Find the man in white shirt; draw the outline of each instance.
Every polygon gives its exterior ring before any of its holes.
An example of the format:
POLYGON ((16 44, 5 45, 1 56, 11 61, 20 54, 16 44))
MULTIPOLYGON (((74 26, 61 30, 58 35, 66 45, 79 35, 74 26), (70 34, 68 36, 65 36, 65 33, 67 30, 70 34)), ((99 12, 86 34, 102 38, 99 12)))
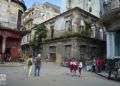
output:
POLYGON ((83 66, 83 63, 80 61, 78 65, 78 70, 80 75, 79 76, 81 75, 81 71, 83 66))

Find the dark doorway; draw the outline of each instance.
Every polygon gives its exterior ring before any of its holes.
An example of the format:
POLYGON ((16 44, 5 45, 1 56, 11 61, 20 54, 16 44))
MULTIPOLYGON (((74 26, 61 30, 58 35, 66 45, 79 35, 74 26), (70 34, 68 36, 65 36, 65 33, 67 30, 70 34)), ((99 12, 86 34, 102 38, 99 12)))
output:
POLYGON ((11 48, 6 48, 4 60, 7 61, 9 61, 11 53, 10 52, 11 48))
POLYGON ((0 35, 0 54, 2 54, 2 37, 0 35))
POLYGON ((50 53, 50 61, 55 62, 56 62, 56 53, 50 53))

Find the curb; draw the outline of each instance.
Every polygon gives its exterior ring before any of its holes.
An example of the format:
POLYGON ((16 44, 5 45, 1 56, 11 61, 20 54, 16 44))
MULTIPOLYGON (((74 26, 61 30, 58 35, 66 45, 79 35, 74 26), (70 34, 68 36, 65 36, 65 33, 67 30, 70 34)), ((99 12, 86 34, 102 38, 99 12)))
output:
POLYGON ((0 67, 17 67, 24 66, 24 64, 16 64, 12 63, 14 64, 0 64, 0 67))
POLYGON ((105 78, 105 79, 114 81, 119 82, 120 82, 120 80, 117 80, 113 78, 110 78, 110 79, 106 76, 102 74, 94 73, 100 76, 105 78))

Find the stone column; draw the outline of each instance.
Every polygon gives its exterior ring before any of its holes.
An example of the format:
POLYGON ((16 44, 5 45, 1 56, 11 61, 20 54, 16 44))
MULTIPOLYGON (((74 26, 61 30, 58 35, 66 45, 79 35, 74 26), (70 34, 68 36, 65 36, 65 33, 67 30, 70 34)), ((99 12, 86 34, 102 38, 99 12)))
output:
POLYGON ((71 53, 71 57, 73 58, 77 58, 77 41, 76 40, 72 40, 73 44, 72 42, 71 53))
POLYGON ((2 53, 4 54, 5 53, 6 45, 6 38, 7 37, 3 36, 2 45, 2 53))
POLYGON ((114 57, 115 55, 115 37, 114 32, 107 32, 107 58, 109 59, 114 57))
POLYGON ((56 50, 57 48, 56 57, 56 63, 60 65, 61 64, 63 59, 62 50, 62 42, 58 42, 57 45, 56 50))
POLYGON ((6 45, 6 37, 3 36, 2 43, 2 62, 4 62, 4 57, 6 45))

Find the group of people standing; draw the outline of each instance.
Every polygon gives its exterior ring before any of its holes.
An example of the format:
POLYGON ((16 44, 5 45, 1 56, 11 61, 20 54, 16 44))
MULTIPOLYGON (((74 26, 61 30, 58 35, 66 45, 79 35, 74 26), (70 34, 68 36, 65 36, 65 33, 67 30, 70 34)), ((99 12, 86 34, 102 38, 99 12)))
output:
MULTIPOLYGON (((27 76, 30 77, 32 72, 33 67, 34 65, 34 76, 39 76, 40 75, 41 63, 42 63, 41 58, 41 54, 38 54, 37 57, 33 58, 32 59, 32 55, 30 55, 27 61, 27 76)), ((72 58, 69 62, 69 66, 70 72, 72 75, 72 76, 76 75, 78 69, 79 75, 80 77, 81 75, 81 71, 83 67, 83 65, 82 61, 79 61, 73 58, 73 60, 72 58)))
POLYGON ((106 63, 105 59, 99 58, 98 58, 94 61, 93 70, 95 72, 100 72, 105 70, 106 63))
POLYGON ((39 76, 40 75, 41 63, 42 63, 41 60, 41 54, 38 54, 37 57, 36 56, 33 60, 32 55, 30 55, 27 61, 27 76, 30 77, 31 75, 31 73, 34 65, 34 76, 39 76))
POLYGON ((69 65, 70 72, 72 75, 72 76, 76 75, 78 69, 79 75, 80 76, 81 75, 81 71, 83 67, 83 65, 82 61, 77 61, 77 60, 73 58, 73 59, 70 60, 69 65))

